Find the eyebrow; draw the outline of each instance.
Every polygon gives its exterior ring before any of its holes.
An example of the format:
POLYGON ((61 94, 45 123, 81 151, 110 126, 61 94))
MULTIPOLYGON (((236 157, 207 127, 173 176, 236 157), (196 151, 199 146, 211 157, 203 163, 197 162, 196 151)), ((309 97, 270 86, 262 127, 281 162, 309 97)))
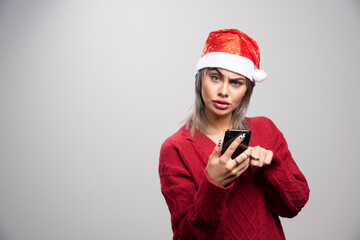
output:
POLYGON ((218 68, 210 68, 209 71, 215 70, 222 78, 223 76, 223 75, 218 68))
MULTIPOLYGON (((246 77, 240 76, 242 77, 236 78, 232 78, 228 79, 234 81, 235 80, 246 81, 246 77)), ((209 68, 209 71, 214 70, 222 77, 223 77, 223 75, 218 68, 209 68)))

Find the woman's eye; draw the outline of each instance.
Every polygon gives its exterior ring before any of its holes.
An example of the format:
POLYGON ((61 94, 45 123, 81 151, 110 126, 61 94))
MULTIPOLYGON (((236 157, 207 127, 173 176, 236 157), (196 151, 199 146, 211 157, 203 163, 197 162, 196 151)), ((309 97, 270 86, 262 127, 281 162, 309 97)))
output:
POLYGON ((243 83, 240 81, 234 80, 236 81, 231 81, 231 84, 235 86, 241 86, 243 83))
POLYGON ((211 76, 211 79, 215 81, 219 81, 221 79, 217 76, 211 76))

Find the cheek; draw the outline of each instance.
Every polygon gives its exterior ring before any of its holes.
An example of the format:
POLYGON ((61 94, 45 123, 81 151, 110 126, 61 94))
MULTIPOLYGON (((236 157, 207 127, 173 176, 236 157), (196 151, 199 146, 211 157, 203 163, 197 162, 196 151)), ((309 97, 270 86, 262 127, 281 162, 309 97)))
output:
POLYGON ((203 82, 204 84, 203 83, 201 92, 203 97, 203 100, 205 100, 204 98, 208 99, 209 97, 210 99, 213 91, 210 85, 205 82, 203 82))
POLYGON ((237 92, 233 95, 235 95, 233 100, 238 104, 239 104, 245 95, 246 91, 246 89, 243 90, 238 92, 237 92))

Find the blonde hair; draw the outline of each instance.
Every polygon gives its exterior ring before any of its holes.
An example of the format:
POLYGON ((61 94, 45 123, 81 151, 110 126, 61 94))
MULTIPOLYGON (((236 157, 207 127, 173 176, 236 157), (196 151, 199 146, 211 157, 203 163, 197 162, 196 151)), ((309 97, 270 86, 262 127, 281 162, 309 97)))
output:
MULTIPOLYGON (((190 132, 191 136, 193 136, 197 128, 201 133, 205 134, 209 133, 207 131, 208 121, 205 114, 204 109, 204 104, 201 93, 202 87, 202 81, 203 77, 207 74, 208 68, 204 68, 199 70, 195 77, 195 101, 190 113, 189 114, 186 119, 186 129, 190 128, 190 132)), ((246 79, 247 90, 241 102, 236 109, 232 112, 232 125, 233 129, 248 129, 247 124, 245 117, 250 101, 254 85, 249 79, 246 79)))

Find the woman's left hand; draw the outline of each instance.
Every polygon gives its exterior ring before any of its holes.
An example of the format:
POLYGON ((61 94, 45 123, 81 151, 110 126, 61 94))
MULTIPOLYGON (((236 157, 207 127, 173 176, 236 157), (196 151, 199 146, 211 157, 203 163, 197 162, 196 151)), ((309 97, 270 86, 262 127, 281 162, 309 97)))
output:
POLYGON ((273 152, 270 150, 268 150, 259 146, 256 146, 252 148, 252 150, 250 158, 251 161, 250 162, 251 169, 255 171, 258 168, 264 167, 270 165, 272 161, 273 156, 273 152))

